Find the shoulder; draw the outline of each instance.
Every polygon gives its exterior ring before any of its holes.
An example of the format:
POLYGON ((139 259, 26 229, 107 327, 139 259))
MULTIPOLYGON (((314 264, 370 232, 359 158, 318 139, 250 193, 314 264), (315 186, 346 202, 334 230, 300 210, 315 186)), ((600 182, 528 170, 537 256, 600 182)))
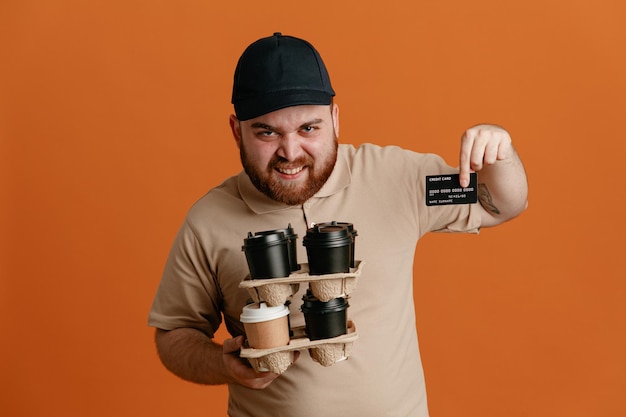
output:
POLYGON ((239 192, 237 182, 237 176, 232 176, 223 181, 222 183, 214 187, 196 201, 189 210, 187 216, 187 220, 193 224, 199 220, 205 221, 218 215, 225 210, 232 209, 240 202, 242 201, 239 192))
POLYGON ((365 143, 358 146, 341 144, 340 147, 340 154, 346 158, 352 167, 356 167, 361 166, 370 168, 379 167, 392 170, 409 168, 414 171, 418 171, 422 168, 428 170, 433 169, 438 171, 441 167, 446 165, 442 158, 438 155, 431 153, 423 153, 410 150, 393 145, 383 146, 369 143, 365 143))

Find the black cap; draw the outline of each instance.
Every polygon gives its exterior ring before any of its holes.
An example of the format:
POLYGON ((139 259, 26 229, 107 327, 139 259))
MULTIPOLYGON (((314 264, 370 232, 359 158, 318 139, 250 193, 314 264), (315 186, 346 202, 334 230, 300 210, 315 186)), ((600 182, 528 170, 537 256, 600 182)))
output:
POLYGON ((232 98, 238 120, 248 120, 273 111, 292 106, 312 104, 317 105, 329 105, 335 93, 332 88, 327 70, 319 54, 309 42, 295 37, 285 36, 277 32, 273 36, 260 39, 249 46, 240 57, 235 71, 232 98))

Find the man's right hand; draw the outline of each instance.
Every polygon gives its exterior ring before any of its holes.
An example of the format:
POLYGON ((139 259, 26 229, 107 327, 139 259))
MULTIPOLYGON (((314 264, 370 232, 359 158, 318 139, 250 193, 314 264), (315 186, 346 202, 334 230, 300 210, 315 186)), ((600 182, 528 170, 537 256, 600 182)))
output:
POLYGON ((254 370, 245 359, 239 358, 239 352, 243 344, 244 336, 237 336, 236 338, 223 340, 223 359, 226 370, 230 375, 234 382, 246 387, 253 389, 263 389, 270 385, 280 375, 272 372, 263 372, 259 373, 254 370))

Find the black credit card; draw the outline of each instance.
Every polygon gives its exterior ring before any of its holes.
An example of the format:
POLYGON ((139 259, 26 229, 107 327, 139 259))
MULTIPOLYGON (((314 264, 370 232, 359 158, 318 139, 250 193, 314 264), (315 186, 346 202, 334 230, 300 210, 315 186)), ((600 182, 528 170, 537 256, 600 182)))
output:
POLYGON ((432 206, 458 204, 472 204, 477 202, 477 177, 476 173, 470 173, 470 184, 466 187, 460 187, 459 174, 451 174, 426 176, 426 206, 432 206))

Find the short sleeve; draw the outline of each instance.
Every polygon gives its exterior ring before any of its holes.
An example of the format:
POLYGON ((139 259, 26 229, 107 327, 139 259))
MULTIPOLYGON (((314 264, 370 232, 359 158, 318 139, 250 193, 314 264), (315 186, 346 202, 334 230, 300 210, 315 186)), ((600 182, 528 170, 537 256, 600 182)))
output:
POLYGON ((165 330, 185 327, 191 327, 202 331, 212 338, 221 322, 220 299, 214 275, 211 271, 207 258, 189 222, 185 221, 178 233, 170 251, 159 287, 158 287, 148 319, 148 325, 165 330))

